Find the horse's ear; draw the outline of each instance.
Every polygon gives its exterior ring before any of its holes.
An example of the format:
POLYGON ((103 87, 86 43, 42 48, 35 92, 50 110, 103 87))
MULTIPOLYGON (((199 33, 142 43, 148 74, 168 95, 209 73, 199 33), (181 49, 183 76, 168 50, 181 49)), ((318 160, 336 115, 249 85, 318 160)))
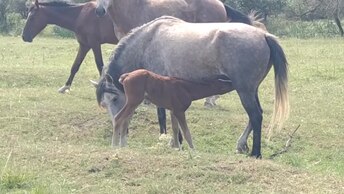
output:
POLYGON ((93 86, 97 88, 97 87, 99 83, 93 80, 90 80, 90 81, 93 86))
POLYGON ((36 1, 34 3, 37 8, 39 8, 39 4, 38 0, 34 0, 36 1))

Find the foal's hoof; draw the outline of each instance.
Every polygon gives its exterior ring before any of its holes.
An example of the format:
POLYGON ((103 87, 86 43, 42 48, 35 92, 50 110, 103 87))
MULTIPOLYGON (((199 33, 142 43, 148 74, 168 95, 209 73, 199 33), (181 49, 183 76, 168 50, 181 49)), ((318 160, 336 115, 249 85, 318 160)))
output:
POLYGON ((69 92, 70 91, 70 87, 72 86, 65 86, 61 87, 58 91, 58 92, 63 94, 69 92))

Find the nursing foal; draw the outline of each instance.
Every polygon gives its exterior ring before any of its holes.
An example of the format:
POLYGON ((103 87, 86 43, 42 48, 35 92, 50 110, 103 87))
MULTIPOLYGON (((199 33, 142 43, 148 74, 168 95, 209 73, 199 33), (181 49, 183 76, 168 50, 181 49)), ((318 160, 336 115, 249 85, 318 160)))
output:
MULTIPOLYGON (((185 138, 190 148, 194 148, 190 132, 187 125, 185 117, 185 112, 194 100, 196 100, 216 94, 223 94, 233 90, 232 83, 227 76, 220 75, 210 80, 206 80, 202 83, 189 81, 171 77, 162 76, 143 69, 141 69, 121 75, 119 81, 123 86, 124 91, 126 98, 126 103, 119 113, 115 117, 115 122, 112 146, 127 146, 127 131, 130 118, 138 106, 145 98, 147 99, 159 107, 162 107, 171 110, 172 126, 174 134, 177 134, 179 130, 178 123, 179 123, 185 138)), ((179 148, 180 146, 178 139, 173 141, 173 147, 179 148)))

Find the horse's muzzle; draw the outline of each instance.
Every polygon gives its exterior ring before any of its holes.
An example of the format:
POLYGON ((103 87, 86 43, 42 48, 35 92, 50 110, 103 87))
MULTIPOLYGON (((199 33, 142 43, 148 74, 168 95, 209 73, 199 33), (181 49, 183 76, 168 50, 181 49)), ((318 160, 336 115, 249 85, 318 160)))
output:
POLYGON ((101 7, 97 7, 95 11, 97 16, 102 17, 106 14, 106 10, 105 9, 101 7))

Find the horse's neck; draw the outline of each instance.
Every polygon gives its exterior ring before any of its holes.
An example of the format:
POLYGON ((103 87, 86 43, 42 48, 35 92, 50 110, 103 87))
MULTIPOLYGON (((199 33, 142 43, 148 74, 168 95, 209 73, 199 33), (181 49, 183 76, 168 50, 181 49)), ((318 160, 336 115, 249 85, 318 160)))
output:
POLYGON ((75 32, 76 23, 79 15, 82 9, 82 6, 59 7, 52 7, 46 6, 46 14, 48 18, 48 23, 50 24, 54 24, 72 31, 75 32))
POLYGON ((137 7, 142 7, 146 2, 146 0, 113 0, 112 2, 111 9, 113 9, 109 13, 117 27, 120 28, 121 32, 125 34, 127 33, 134 28, 135 28, 142 25, 149 21, 145 21, 145 16, 141 14, 142 9, 137 7))

